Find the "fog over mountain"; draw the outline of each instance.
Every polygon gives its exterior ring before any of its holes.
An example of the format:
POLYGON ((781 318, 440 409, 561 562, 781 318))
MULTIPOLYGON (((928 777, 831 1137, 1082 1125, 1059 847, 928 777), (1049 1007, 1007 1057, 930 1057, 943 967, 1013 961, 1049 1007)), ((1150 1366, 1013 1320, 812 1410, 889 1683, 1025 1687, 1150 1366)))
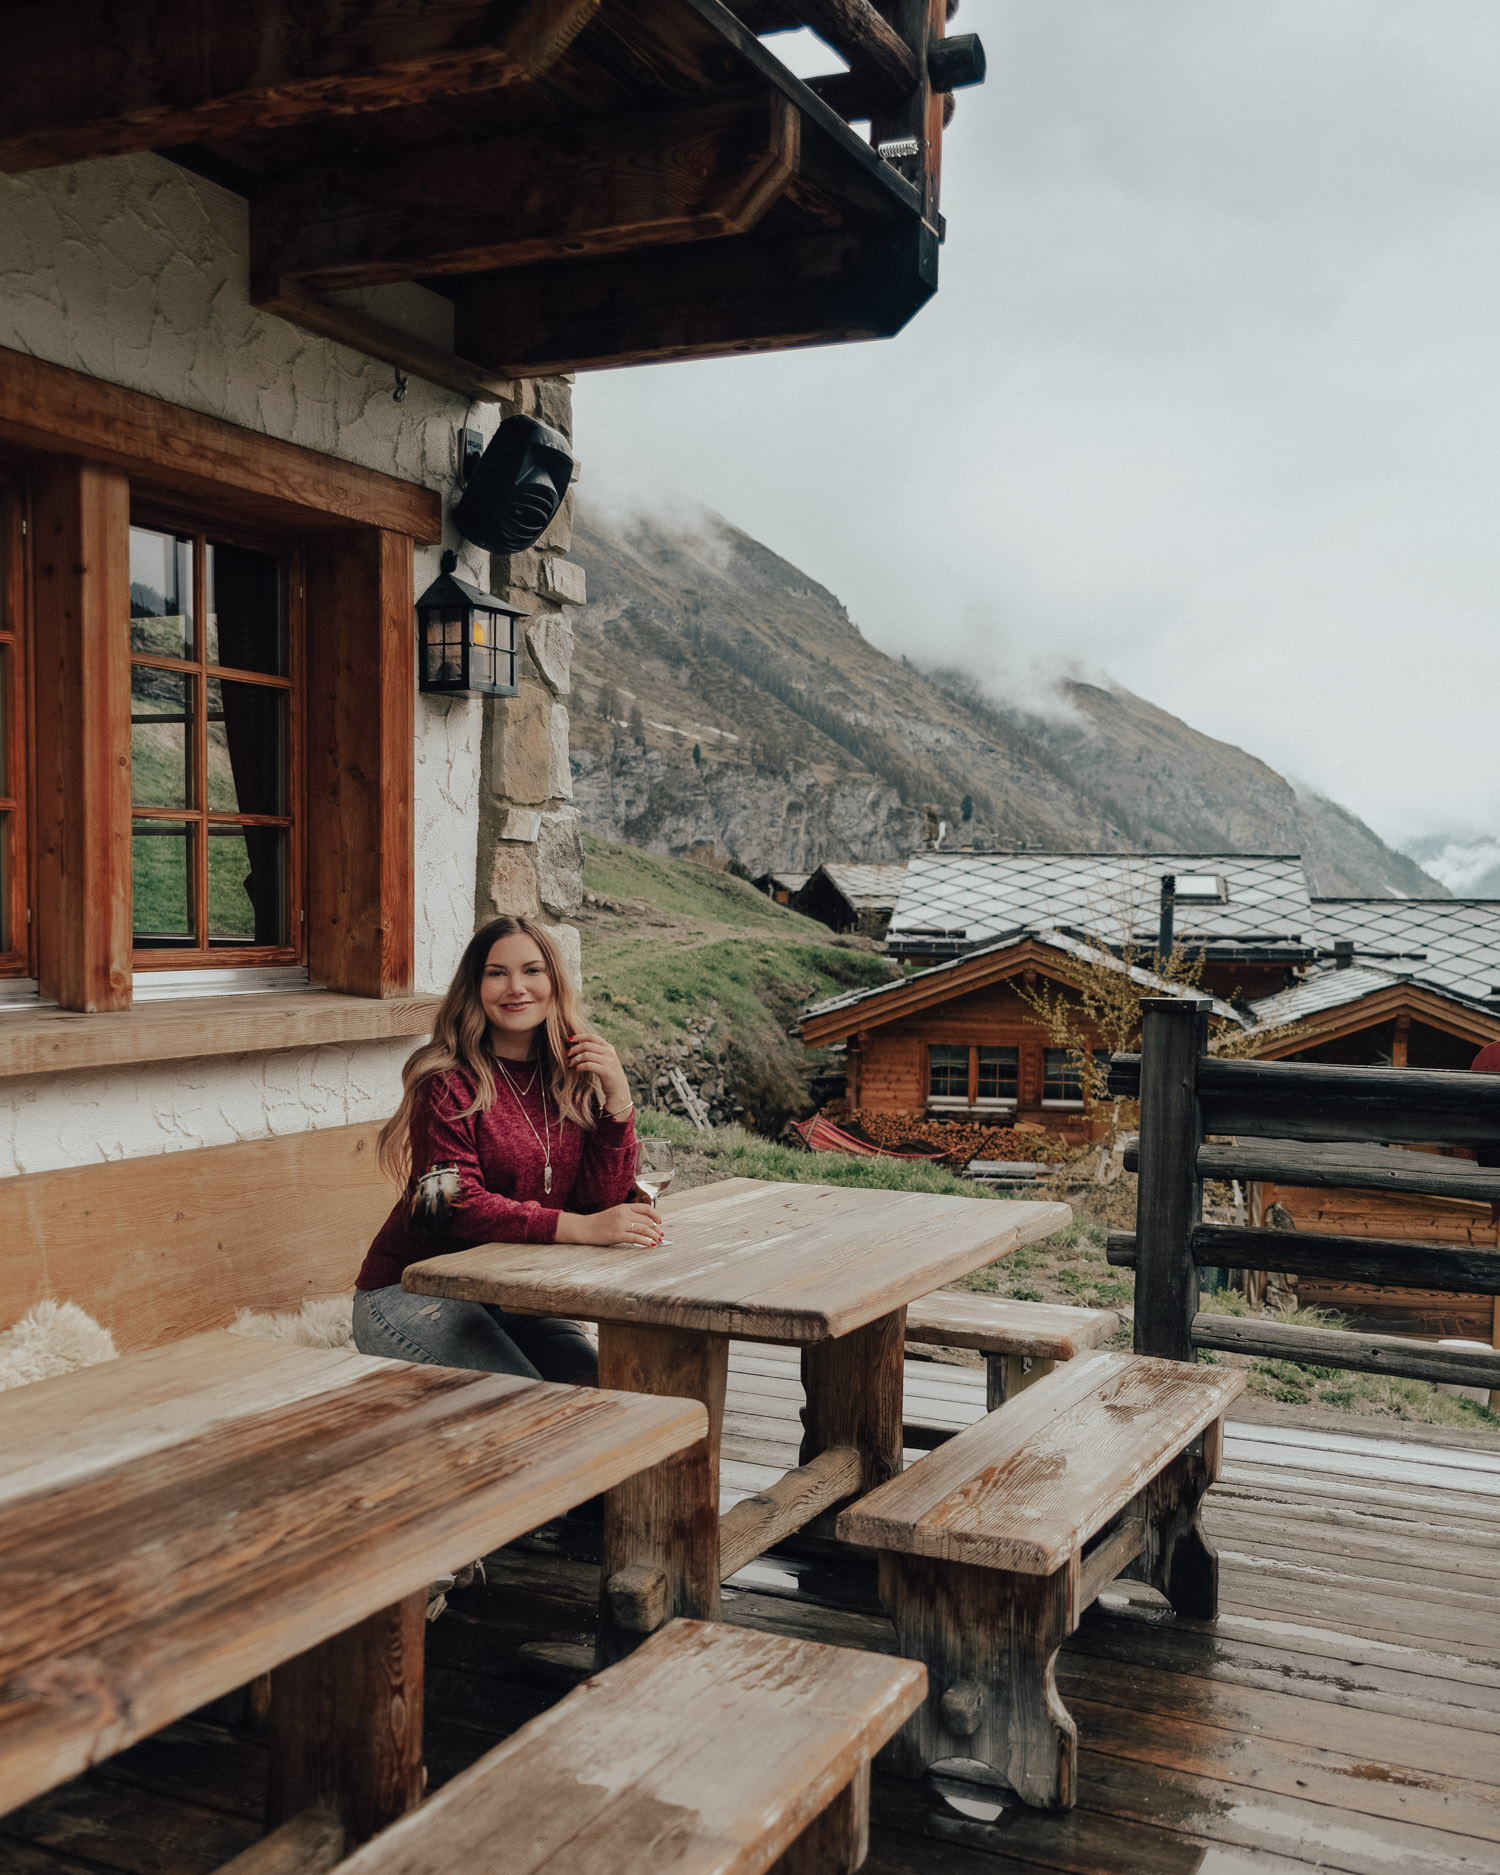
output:
POLYGON ((1319 894, 1445 896, 1445 887, 1338 804, 1294 785, 1251 754, 1205 734, 1111 681, 1065 676, 1048 689, 1029 679, 1001 692, 980 690, 962 670, 895 659, 868 642, 835 594, 722 518, 703 511, 660 519, 582 517, 573 547, 589 578, 589 606, 579 614, 571 736, 576 801, 591 830, 663 853, 714 852, 751 868, 807 869, 827 859, 901 859, 922 842, 930 809, 956 827, 967 799, 976 845, 1093 850, 1149 849, 1302 852, 1319 894))

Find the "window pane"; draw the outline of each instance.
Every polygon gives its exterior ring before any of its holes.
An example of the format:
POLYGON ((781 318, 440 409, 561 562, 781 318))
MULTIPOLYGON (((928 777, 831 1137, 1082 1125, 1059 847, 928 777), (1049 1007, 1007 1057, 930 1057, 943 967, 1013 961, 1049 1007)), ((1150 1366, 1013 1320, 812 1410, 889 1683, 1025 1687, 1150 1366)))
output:
POLYGON ((193 805, 192 746, 189 730, 195 685, 192 677, 147 666, 134 665, 131 672, 131 772, 132 800, 139 806, 182 807, 193 805))
POLYGON ((1044 1077, 1043 1100, 1083 1100, 1082 1068, 1076 1057, 1065 1049, 1046 1049, 1044 1053, 1044 1077))
POLYGON ((135 947, 140 948, 182 948, 193 946, 192 908, 192 824, 179 822, 135 821, 132 830, 132 870, 135 947))
MULTIPOLYGON (((12 674, 11 651, 9 645, 0 645, 0 796, 10 796, 13 789, 19 786, 20 776, 11 777, 9 766, 10 735, 9 731, 12 691, 12 674)), ((0 560, 0 579, 3 579, 3 560, 0 560)))
POLYGON ((282 829, 210 826, 208 837, 209 942, 213 946, 248 945, 282 945, 287 942, 284 894, 286 835, 282 829))
POLYGON ((930 1074, 929 1097, 960 1098, 968 1100, 968 1070, 969 1050, 966 1046, 934 1045, 929 1048, 929 1066, 930 1074))
POLYGON ((207 685, 207 805, 211 811, 276 816, 286 812, 286 732, 288 701, 286 692, 266 686, 209 678, 207 685))
POLYGON ((287 674, 282 601, 281 562, 274 556, 243 548, 210 541, 207 551, 207 618, 205 622, 205 655, 207 663, 276 675, 287 674))
POLYGON ((10 812, 0 812, 0 954, 10 953, 12 946, 12 934, 10 928, 10 908, 13 859, 11 849, 16 817, 10 812))
POLYGON ((981 1099, 1015 1099, 1018 1093, 1019 1067, 1019 1050, 1015 1047, 982 1047, 978 1048, 977 1081, 977 1097, 981 1099))
POLYGON ((191 538, 133 526, 130 531, 130 567, 131 651, 178 658, 193 657, 191 538))

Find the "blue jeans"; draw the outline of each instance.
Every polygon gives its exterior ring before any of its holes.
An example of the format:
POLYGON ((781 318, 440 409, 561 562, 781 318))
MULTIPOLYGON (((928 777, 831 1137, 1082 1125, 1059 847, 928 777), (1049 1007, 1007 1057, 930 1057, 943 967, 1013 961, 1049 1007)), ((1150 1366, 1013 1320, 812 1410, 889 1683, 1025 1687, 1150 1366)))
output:
POLYGON ((372 1291, 355 1291, 353 1329, 355 1346, 364 1354, 433 1365, 509 1374, 586 1386, 597 1386, 597 1357, 593 1346, 577 1322, 560 1318, 538 1318, 506 1312, 496 1305, 413 1294, 395 1285, 372 1291))

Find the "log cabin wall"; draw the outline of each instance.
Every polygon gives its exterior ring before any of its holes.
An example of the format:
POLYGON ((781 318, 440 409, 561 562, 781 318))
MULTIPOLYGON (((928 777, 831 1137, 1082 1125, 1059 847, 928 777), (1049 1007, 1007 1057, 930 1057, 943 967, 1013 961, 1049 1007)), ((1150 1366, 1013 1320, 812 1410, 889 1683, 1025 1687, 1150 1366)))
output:
MULTIPOLYGON (((1500 1250, 1500 1233, 1487 1204, 1406 1194, 1347 1189, 1295 1188, 1267 1182, 1249 1187, 1250 1220, 1257 1227, 1276 1221, 1300 1231, 1500 1250)), ((1500 1348, 1500 1300, 1413 1288, 1393 1289, 1299 1277, 1296 1288, 1302 1304, 1339 1312, 1353 1328, 1377 1333, 1478 1340, 1500 1348)), ((1284 1059, 1352 1066, 1382 1065, 1447 1070, 1467 1070, 1485 1037, 1444 1031, 1403 1010, 1383 1021, 1292 1048, 1284 1059)))
MULTIPOLYGON (((309 633, 328 668, 324 718, 308 721, 308 918, 328 913, 322 942, 293 931, 294 944, 322 982, 378 1004, 331 1009, 306 992, 131 1005, 129 925, 113 972, 42 957, 43 990, 69 1007, 115 1011, 47 1029, 37 1004, 0 1007, 0 1177, 379 1121, 395 1106, 402 1067, 477 921, 497 910, 535 910, 559 920, 581 901, 581 854, 566 762, 571 607, 583 601, 582 572, 567 561, 572 499, 531 553, 493 559, 456 538, 443 514, 456 487, 457 433, 466 422, 486 434, 515 409, 570 427, 569 382, 518 381, 512 401, 481 403, 413 374, 400 386, 392 366, 250 305, 248 211, 244 198, 153 153, 7 176, 0 197, 0 470, 19 479, 36 585, 47 585, 36 504, 56 508, 45 462, 67 439, 26 431, 33 379, 53 366, 55 387, 122 403, 121 434, 157 427, 181 470, 208 490, 223 471, 223 496, 208 502, 209 526, 292 508, 344 530, 304 537, 309 633), (418 695, 412 663, 413 599, 436 575, 444 544, 460 552, 459 573, 529 613, 518 698, 483 701, 418 695), (337 790, 358 787, 375 761, 398 765, 373 813, 347 822, 347 848, 328 859, 337 790), (365 886, 358 941, 339 939, 355 876, 373 860, 386 872, 365 886), (302 469, 338 488, 341 512, 318 517, 302 469), (265 451, 267 488, 241 514, 250 457, 265 451), (352 640, 328 614, 330 595, 360 626, 352 640), (369 491, 391 494, 395 511, 376 513, 369 491), (369 663, 377 641, 388 666, 369 663)), ((396 285, 362 295, 384 320, 437 344, 451 336, 452 305, 418 286, 396 285)), ((50 642, 31 645, 38 684, 72 681, 47 665, 50 642)), ((62 824, 88 829, 76 797, 64 796, 62 824)), ((77 446, 85 457, 96 442, 85 413, 77 446)), ((564 925, 558 935, 576 960, 576 934, 564 925)), ((116 630, 127 627, 122 589, 116 630)), ((17 978, 0 995, 25 995, 17 978)))
POLYGON ((1017 1106, 1008 1111, 949 1112, 948 1118, 981 1118, 998 1127, 1019 1121, 1042 1126, 1075 1145, 1095 1138, 1097 1129, 1078 1106, 1044 1102, 1044 1054, 1053 1045, 1034 1010, 1011 981, 976 990, 909 1017, 860 1032, 849 1040, 850 1103, 868 1111, 916 1113, 928 1112, 929 1049, 934 1045, 1015 1047, 1018 1051, 1019 1083, 1017 1106))

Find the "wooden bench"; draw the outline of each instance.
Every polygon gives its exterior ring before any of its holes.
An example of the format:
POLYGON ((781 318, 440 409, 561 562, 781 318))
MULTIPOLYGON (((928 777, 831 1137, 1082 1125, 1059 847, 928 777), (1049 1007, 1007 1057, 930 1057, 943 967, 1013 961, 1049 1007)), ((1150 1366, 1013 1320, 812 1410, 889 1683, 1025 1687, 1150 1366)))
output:
POLYGON ((880 1550, 881 1597, 896 1626, 897 1651, 926 1663, 931 1676, 927 1700, 886 1753, 895 1772, 915 1777, 941 1758, 977 1759, 991 1766, 1029 1804, 1056 1810, 1075 1801, 1076 1726, 1055 1691, 1055 1654, 1100 1591, 1122 1573, 1160 1589, 1178 1613, 1210 1618, 1217 1610, 1217 1560, 1197 1521, 1202 1497, 1219 1472, 1224 1410, 1245 1386, 1240 1371, 1103 1351, 1082 1355, 848 1508, 837 1519, 840 1539, 880 1550))
POLYGON ((715 1624, 678 1619, 623 1661, 593 1677, 340 1865, 340 1875, 446 1875, 452 1870, 529 1875, 782 1875, 836 1875, 859 1868, 867 1851, 870 1759, 923 1701, 927 1673, 913 1662, 715 1624))
POLYGON ((947 1288, 933 1293, 908 1309, 906 1331, 907 1342, 971 1348, 984 1354, 987 1372, 987 1408, 992 1411, 1054 1370, 1055 1365, 1101 1345, 1117 1331, 1121 1320, 1114 1311, 1022 1301, 947 1288))

